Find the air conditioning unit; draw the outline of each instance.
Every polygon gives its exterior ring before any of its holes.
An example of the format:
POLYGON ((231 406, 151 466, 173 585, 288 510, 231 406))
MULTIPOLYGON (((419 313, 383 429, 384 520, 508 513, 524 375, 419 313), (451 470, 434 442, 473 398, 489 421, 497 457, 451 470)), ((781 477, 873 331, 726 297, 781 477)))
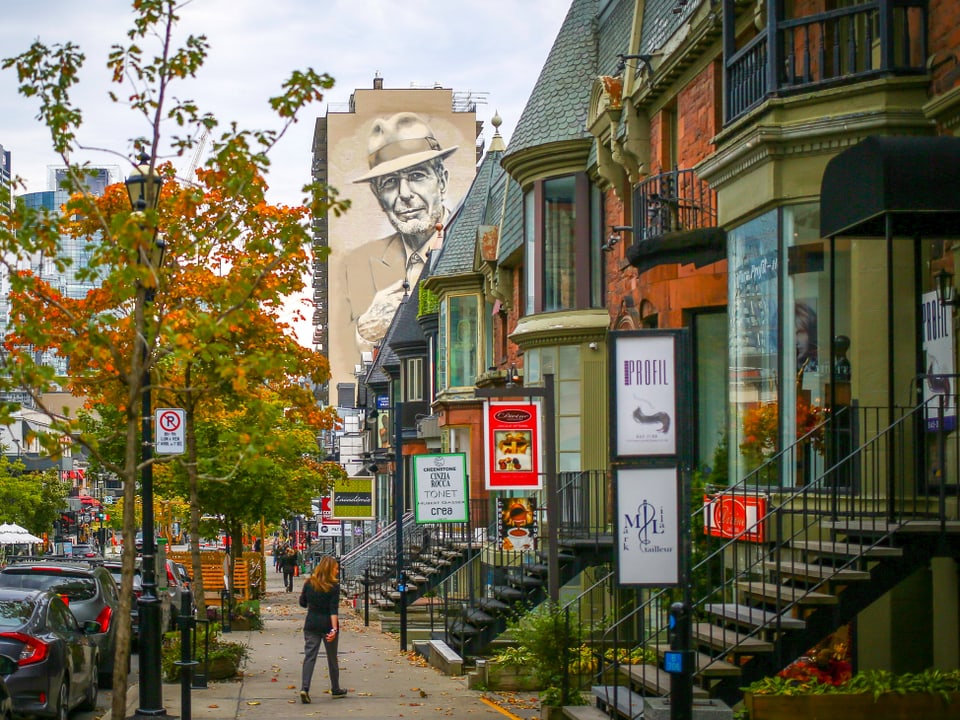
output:
POLYGON ((421 419, 417 423, 417 437, 421 439, 428 438, 439 437, 440 434, 439 429, 438 418, 435 414, 421 419))

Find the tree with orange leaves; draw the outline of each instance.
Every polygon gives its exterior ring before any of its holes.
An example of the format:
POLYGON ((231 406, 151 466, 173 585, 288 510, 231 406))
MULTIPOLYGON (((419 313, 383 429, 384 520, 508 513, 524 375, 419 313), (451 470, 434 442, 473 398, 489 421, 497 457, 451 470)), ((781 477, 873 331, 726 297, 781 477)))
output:
MULTIPOLYGON (((196 446, 176 462, 201 485, 200 467, 210 466, 215 477, 228 462, 254 462, 268 444, 278 402, 288 421, 313 434, 334 420, 312 404, 311 383, 325 382, 329 374, 323 359, 296 345, 290 328, 279 316, 284 297, 300 291, 310 259, 309 217, 346 209, 328 187, 308 186, 303 208, 272 207, 264 198, 269 153, 305 104, 320 99, 333 80, 312 70, 293 72, 271 104, 281 123, 278 130, 223 129, 193 101, 174 99, 172 86, 200 71, 208 50, 205 36, 190 36, 178 47, 173 39, 179 0, 134 0, 132 28, 106 61, 120 92, 109 92, 110 99, 131 109, 145 130, 130 146, 144 154, 142 174, 167 179, 158 206, 132 210, 120 185, 96 199, 88 192, 82 168, 70 161, 80 144, 82 114, 69 97, 85 58, 73 43, 48 46, 36 40, 28 50, 1 63, 17 72, 22 95, 39 99, 39 119, 49 128, 53 147, 69 170, 66 187, 73 195, 62 213, 46 213, 20 206, 0 217, 0 260, 10 285, 10 312, 0 364, 0 386, 25 392, 51 417, 50 431, 39 438, 55 459, 62 451, 62 437, 83 444, 93 460, 124 483, 124 544, 120 618, 129 616, 134 559, 134 499, 141 468, 141 402, 145 390, 189 410, 188 433, 201 417, 216 418, 225 397, 244 410, 249 422, 258 424, 240 456, 201 457, 196 446), (106 434, 85 432, 74 415, 45 401, 52 388, 65 388, 88 399, 88 409, 116 407, 122 420, 106 434), (174 183, 172 166, 161 163, 162 153, 186 154, 203 131, 214 137, 212 155, 193 183, 174 183), (71 275, 87 292, 71 296, 43 273, 46 266, 71 275), (52 366, 39 360, 54 354, 69 361, 69 377, 57 377, 52 366)), ((125 714, 130 627, 119 625, 112 712, 117 718, 125 714)), ((0 422, 11 422, 14 406, 2 406, 0 422)), ((192 512, 198 512, 197 497, 191 496, 192 512)), ((323 251, 315 248, 316 261, 324 260, 323 251)))

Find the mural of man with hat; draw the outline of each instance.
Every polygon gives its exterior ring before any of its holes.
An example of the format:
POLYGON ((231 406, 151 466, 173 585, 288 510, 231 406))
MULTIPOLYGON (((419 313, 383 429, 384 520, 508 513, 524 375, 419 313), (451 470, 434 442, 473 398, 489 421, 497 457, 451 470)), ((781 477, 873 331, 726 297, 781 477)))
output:
POLYGON ((449 174, 443 160, 457 150, 457 146, 442 148, 427 122, 415 113, 401 112, 373 122, 368 143, 369 171, 354 180, 357 184, 367 182, 395 231, 391 236, 364 244, 347 255, 343 267, 351 323, 355 323, 358 349, 367 350, 382 338, 405 292, 417 282, 429 252, 436 248, 447 213, 444 203, 449 174))

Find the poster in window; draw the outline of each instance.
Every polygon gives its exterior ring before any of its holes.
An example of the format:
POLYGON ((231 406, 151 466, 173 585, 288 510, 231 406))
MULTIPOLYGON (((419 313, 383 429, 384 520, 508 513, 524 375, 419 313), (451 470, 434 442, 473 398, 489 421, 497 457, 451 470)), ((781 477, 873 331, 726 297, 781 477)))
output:
POLYGON ((923 388, 923 399, 928 409, 926 416, 926 429, 930 432, 940 431, 940 400, 943 400, 944 431, 954 431, 957 427, 955 398, 956 394, 953 355, 954 350, 953 331, 953 308, 938 301, 936 292, 929 292, 922 295, 922 312, 923 350, 926 358, 923 388))
POLYGON ((537 536, 536 507, 535 498, 529 497, 497 498, 498 521, 498 537, 500 549, 510 552, 534 551, 537 536))
POLYGON ((539 470, 540 437, 538 404, 533 402, 491 402, 487 405, 485 432, 487 466, 486 489, 540 489, 542 482, 539 470))

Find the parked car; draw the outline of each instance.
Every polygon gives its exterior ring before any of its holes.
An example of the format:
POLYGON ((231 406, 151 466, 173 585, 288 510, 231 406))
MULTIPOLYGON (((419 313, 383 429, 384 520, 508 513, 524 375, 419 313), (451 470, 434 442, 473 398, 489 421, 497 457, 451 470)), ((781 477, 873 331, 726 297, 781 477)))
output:
POLYGON ((73 544, 70 553, 73 558, 94 558, 100 556, 95 544, 73 544))
POLYGON ((13 712, 13 703, 9 688, 4 678, 16 671, 17 667, 17 662, 13 659, 4 655, 0 655, 0 720, 12 720, 13 712))
POLYGON ((104 687, 112 687, 119 603, 119 596, 117 586, 110 572, 99 564, 74 560, 43 559, 38 561, 15 562, 0 570, 0 587, 27 589, 53 590, 63 597, 70 610, 80 623, 91 621, 98 623, 99 631, 92 636, 99 649, 99 684, 104 687))
MULTIPOLYGON (((136 647, 139 639, 139 606, 137 601, 142 595, 142 578, 138 560, 137 565, 135 568, 132 588, 133 594, 131 601, 130 615, 131 619, 131 643, 132 647, 136 647)), ((116 561, 107 561, 103 563, 103 567, 106 568, 113 578, 118 588, 120 587, 122 578, 122 562, 118 560, 116 561)))
MULTIPOLYGON (((165 583, 158 576, 158 585, 165 586, 170 600, 170 613, 167 623, 162 626, 173 630, 177 629, 177 619, 181 611, 183 594, 189 591, 180 569, 184 566, 170 559, 166 559, 165 568, 158 568, 158 574, 165 571, 166 579, 165 583)), ((193 605, 191 600, 190 606, 192 611, 193 605)))
POLYGON ((98 671, 99 649, 94 639, 101 627, 93 620, 80 625, 62 597, 54 591, 0 588, 0 660, 0 674, 10 693, 15 714, 66 720, 68 713, 75 708, 95 711, 98 691, 98 671))

